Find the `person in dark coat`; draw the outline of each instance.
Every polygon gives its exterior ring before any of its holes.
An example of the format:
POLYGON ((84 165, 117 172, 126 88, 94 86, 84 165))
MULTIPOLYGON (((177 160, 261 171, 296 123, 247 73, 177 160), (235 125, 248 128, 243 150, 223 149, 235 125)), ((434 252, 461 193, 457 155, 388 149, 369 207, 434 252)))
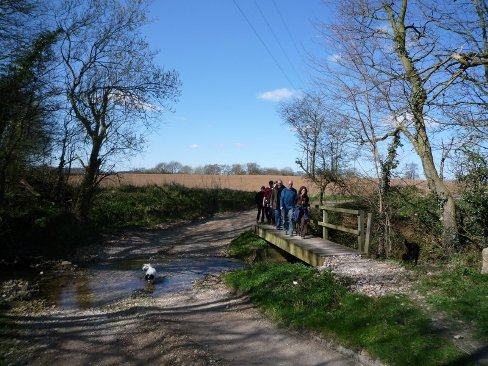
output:
POLYGON ((295 203, 295 208, 294 217, 296 233, 300 232, 301 237, 304 238, 307 232, 307 224, 310 219, 309 208, 310 204, 308 195, 308 191, 306 187, 302 186, 299 190, 295 203))
POLYGON ((283 224, 282 221, 281 211, 280 200, 281 193, 284 188, 281 180, 276 180, 278 181, 274 184, 273 189, 271 193, 270 203, 270 207, 273 213, 274 217, 274 224, 278 230, 281 229, 283 224))
POLYGON ((265 188, 264 195, 264 208, 267 221, 268 225, 274 222, 273 217, 272 209, 270 205, 271 195, 274 183, 271 179, 268 183, 268 187, 265 188))
POLYGON ((259 222, 264 223, 265 214, 264 197, 265 188, 263 185, 260 190, 256 193, 255 198, 255 202, 257 206, 258 212, 257 211, 256 223, 258 224, 259 222))
POLYGON ((297 196, 297 192, 295 188, 293 188, 293 181, 290 180, 286 188, 282 190, 280 197, 280 208, 281 208, 284 221, 284 229, 286 235, 294 230, 294 223, 293 214, 295 206, 295 201, 297 196))

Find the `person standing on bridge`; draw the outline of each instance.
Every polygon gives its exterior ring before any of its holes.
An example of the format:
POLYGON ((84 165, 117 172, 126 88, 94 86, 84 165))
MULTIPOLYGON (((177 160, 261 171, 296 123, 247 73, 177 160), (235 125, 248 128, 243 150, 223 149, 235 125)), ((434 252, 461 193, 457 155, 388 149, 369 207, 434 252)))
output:
POLYGON ((272 191, 274 183, 271 179, 268 183, 268 187, 265 188, 264 195, 264 208, 268 226, 273 221, 272 218, 272 209, 270 204, 271 196, 272 191))
POLYGON ((284 188, 281 180, 277 180, 273 187, 273 188, 271 192, 270 203, 270 207, 273 213, 274 217, 274 224, 278 230, 281 229, 282 224, 281 215, 280 199, 281 193, 284 188))
POLYGON ((301 186, 298 192, 298 195, 295 202, 294 221, 295 221, 296 233, 300 232, 301 237, 304 238, 307 232, 307 224, 310 219, 309 208, 310 204, 309 200, 308 191, 305 186, 301 186))
POLYGON ((265 215, 264 198, 265 187, 263 185, 260 190, 256 193, 255 198, 255 202, 257 205, 257 210, 258 208, 256 219, 256 223, 258 224, 260 220, 261 224, 265 223, 264 222, 265 215))
POLYGON ((288 232, 294 230, 294 223, 293 214, 295 206, 295 201, 297 196, 297 192, 295 188, 293 188, 293 181, 289 180, 287 186, 281 193, 280 202, 280 206, 284 220, 284 225, 285 235, 288 235, 288 232))

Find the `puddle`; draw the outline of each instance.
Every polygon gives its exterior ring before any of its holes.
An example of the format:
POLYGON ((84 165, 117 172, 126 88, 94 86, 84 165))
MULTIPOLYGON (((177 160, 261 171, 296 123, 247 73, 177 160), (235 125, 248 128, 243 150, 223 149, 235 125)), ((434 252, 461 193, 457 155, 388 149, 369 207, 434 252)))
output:
POLYGON ((105 305, 130 296, 136 293, 146 296, 161 296, 167 294, 191 289, 193 281, 202 278, 206 275, 243 268, 244 264, 239 261, 228 258, 208 257, 204 258, 168 259, 167 261, 151 262, 152 266, 156 268, 157 274, 154 283, 145 282, 142 266, 148 260, 127 260, 96 265, 83 270, 77 270, 72 273, 64 273, 54 278, 43 280, 40 287, 40 296, 48 301, 48 303, 62 309, 79 310, 105 305))

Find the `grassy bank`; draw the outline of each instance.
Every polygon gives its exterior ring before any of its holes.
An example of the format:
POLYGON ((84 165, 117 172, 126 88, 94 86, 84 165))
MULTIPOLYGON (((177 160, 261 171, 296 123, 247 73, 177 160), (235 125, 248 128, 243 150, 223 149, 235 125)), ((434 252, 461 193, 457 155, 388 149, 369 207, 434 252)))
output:
POLYGON ((145 227, 184 220, 192 220, 204 217, 208 217, 220 212, 245 210, 254 206, 254 193, 226 189, 190 188, 175 184, 136 187, 132 186, 124 186, 117 188, 107 188, 100 191, 95 200, 91 215, 91 219, 97 224, 113 228, 136 227, 145 227))
POLYGON ((438 272, 429 272, 421 271, 420 276, 420 288, 427 298, 430 303, 437 309, 445 312, 455 319, 461 320, 473 326, 476 332, 478 338, 488 343, 488 275, 479 274, 479 269, 458 267, 450 270, 445 269, 438 272))
POLYGON ((164 223, 192 220, 211 216, 219 212, 236 211, 251 208, 254 204, 254 193, 220 189, 189 188, 173 184, 161 186, 148 186, 138 187, 128 186, 101 189, 95 197, 92 210, 88 221, 81 221, 71 214, 47 200, 25 201, 14 198, 6 204, 4 210, 0 209, 0 238, 2 252, 1 257, 5 263, 20 264, 26 261, 30 263, 35 256, 56 259, 69 257, 78 248, 99 241, 101 233, 116 229, 149 227, 164 223))
MULTIPOLYGON (((279 264, 267 262, 254 263, 245 269, 227 274, 226 281, 235 289, 246 292, 253 302, 269 316, 280 323, 295 329, 300 329, 317 332, 349 348, 357 350, 366 350, 371 356, 391 365, 465 365, 473 364, 469 358, 450 341, 442 338, 431 322, 429 318, 413 300, 403 295, 388 296, 373 298, 350 292, 335 281, 333 274, 327 271, 321 272, 313 268, 300 264, 279 264)), ((488 277, 479 275, 471 271, 459 271, 453 272, 440 272, 436 275, 419 272, 419 278, 423 284, 423 288, 431 302, 458 318, 475 324, 481 337, 486 337, 488 309, 486 303, 488 277)), ((233 253, 249 252, 254 244, 260 242, 253 234, 245 233, 232 242, 230 248, 233 253), (238 247, 245 247, 244 252, 238 247)))

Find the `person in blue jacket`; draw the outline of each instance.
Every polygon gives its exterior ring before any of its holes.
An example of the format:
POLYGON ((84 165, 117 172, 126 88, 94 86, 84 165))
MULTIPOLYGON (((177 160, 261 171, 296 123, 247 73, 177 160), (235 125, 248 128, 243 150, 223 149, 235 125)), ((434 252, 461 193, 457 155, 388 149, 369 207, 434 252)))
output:
POLYGON ((284 226, 285 234, 288 235, 288 232, 293 230, 294 226, 293 218, 293 214, 295 205, 295 201, 297 196, 297 192, 295 188, 293 188, 293 181, 289 180, 287 187, 282 190, 280 197, 280 205, 282 213, 284 220, 284 226))

